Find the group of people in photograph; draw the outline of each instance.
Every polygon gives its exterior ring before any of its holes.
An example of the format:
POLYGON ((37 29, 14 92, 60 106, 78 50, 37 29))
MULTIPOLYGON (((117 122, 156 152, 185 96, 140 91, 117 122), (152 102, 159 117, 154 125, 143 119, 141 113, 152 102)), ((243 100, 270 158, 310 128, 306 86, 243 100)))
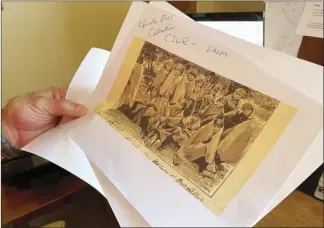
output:
POLYGON ((156 149, 160 151, 170 149, 174 151, 173 160, 174 166, 192 162, 199 164, 199 171, 212 179, 222 162, 231 163, 236 163, 239 158, 237 151, 233 154, 229 151, 237 139, 243 135, 249 125, 242 126, 252 118, 254 107, 244 99, 247 93, 247 89, 239 84, 231 92, 229 89, 233 81, 217 75, 212 77, 199 67, 188 63, 180 62, 175 58, 166 59, 155 71, 144 73, 146 68, 144 58, 140 56, 134 67, 128 82, 118 104, 118 109, 132 121, 141 127, 141 135, 147 147, 156 149))

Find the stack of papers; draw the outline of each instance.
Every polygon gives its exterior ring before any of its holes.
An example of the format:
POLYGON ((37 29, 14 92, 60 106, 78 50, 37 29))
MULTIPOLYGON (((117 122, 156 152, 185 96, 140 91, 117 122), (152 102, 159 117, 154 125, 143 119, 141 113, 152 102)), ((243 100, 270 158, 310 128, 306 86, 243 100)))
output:
POLYGON ((303 36, 296 33, 298 24, 302 15, 305 6, 305 2, 265 2, 264 22, 265 34, 264 43, 265 47, 267 47, 296 57, 298 54, 299 48, 301 44, 303 36))
POLYGON ((323 2, 290 2, 266 2, 265 17, 265 46, 267 47, 296 57, 298 53, 303 37, 304 36, 323 38, 323 2))
POLYGON ((314 37, 321 38, 323 38, 323 1, 319 2, 307 2, 304 9, 303 13, 298 25, 297 30, 297 34, 314 37))
POLYGON ((135 2, 131 6, 116 40, 111 53, 98 49, 92 49, 81 64, 69 87, 67 98, 85 105, 91 110, 85 117, 73 120, 65 120, 56 128, 44 134, 23 148, 59 165, 87 182, 100 192, 109 202, 121 226, 168 226, 197 227, 252 226, 281 201, 323 162, 322 148, 323 144, 323 74, 322 67, 272 50, 255 45, 192 21, 165 2, 135 2))

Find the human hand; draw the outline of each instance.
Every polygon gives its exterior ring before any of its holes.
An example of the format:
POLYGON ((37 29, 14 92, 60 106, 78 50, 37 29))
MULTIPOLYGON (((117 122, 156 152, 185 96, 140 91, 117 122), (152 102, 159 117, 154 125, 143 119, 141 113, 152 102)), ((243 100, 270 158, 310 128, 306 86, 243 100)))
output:
POLYGON ((80 117, 86 114, 87 108, 81 105, 65 99, 66 93, 66 88, 58 87, 54 87, 52 88, 16 97, 10 100, 4 108, 2 112, 2 125, 4 137, 10 142, 13 147, 21 148, 42 134, 56 126, 63 116, 74 118, 80 117))

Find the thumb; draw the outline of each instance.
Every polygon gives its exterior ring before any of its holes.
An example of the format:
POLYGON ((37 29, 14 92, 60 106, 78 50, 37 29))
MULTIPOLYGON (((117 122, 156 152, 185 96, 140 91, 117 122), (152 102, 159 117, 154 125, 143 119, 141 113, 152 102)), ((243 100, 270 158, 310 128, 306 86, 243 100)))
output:
POLYGON ((82 117, 83 116, 87 113, 88 109, 84 106, 80 104, 73 102, 72 101, 63 99, 64 100, 55 100, 47 98, 39 98, 38 107, 44 110, 48 113, 53 116, 64 116, 74 118, 82 117))

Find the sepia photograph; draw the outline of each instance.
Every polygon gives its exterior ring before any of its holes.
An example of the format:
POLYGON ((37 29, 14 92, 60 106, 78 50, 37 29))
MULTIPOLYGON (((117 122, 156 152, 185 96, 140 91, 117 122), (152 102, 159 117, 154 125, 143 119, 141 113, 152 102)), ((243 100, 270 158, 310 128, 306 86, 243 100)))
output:
POLYGON ((127 132, 130 136, 155 154, 209 197, 213 196, 234 170, 262 130, 280 102, 257 91, 197 65, 148 42, 144 43, 129 76, 128 81, 117 103, 112 107, 100 111, 100 115, 117 128, 127 132))

